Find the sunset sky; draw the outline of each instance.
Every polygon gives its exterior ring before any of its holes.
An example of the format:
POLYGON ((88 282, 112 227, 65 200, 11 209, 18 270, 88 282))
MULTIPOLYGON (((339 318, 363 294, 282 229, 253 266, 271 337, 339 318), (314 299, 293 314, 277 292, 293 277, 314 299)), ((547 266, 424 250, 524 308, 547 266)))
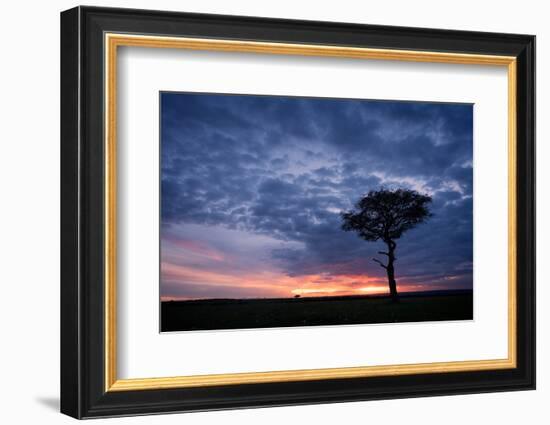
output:
POLYGON ((161 93, 161 299, 244 298, 374 294, 388 291, 385 270, 371 260, 385 244, 363 241, 355 233, 341 231, 340 211, 349 209, 367 191, 383 188, 410 188, 431 195, 433 217, 397 240, 396 277, 399 291, 472 288, 472 131, 473 105, 432 103, 261 96, 161 93))

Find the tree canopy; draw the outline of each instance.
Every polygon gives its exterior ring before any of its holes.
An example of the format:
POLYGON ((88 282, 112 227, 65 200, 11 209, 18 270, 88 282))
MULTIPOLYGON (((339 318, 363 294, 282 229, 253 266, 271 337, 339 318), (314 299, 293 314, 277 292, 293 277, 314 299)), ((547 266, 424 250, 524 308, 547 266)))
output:
POLYGON ((431 196, 421 194, 414 190, 406 189, 398 189, 394 190, 383 189, 376 191, 371 191, 357 202, 354 210, 342 213, 343 224, 342 229, 346 231, 356 231, 360 237, 368 241, 374 241, 381 240, 385 242, 400 238, 404 232, 423 222, 432 215, 428 206, 432 200, 431 196))

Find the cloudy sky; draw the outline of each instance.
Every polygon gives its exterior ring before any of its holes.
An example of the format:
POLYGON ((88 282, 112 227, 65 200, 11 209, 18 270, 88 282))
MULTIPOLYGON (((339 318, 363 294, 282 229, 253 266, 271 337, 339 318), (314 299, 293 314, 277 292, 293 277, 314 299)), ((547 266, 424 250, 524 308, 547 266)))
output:
POLYGON ((472 288, 472 105, 458 104, 264 96, 175 93, 161 93, 161 299, 231 298, 313 296, 379 293, 387 291, 386 271, 371 260, 385 246, 380 242, 366 242, 351 232, 342 232, 340 212, 349 209, 364 193, 382 188, 410 188, 433 196, 432 219, 405 233, 397 242, 396 277, 400 291, 472 288))

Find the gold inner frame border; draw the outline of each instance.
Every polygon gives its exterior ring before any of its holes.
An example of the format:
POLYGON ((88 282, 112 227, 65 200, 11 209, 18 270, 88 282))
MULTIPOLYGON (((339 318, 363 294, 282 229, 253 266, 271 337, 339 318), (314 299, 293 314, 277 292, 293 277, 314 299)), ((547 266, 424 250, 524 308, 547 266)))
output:
POLYGON ((104 316, 105 359, 104 377, 105 391, 126 391, 266 383, 369 377, 507 369, 515 368, 517 364, 516 277, 517 257, 517 211, 516 155, 517 149, 516 108, 516 90, 517 84, 516 57, 506 56, 351 47, 247 41, 106 33, 104 37, 105 59, 104 67, 105 77, 104 94, 105 101, 104 124, 105 170, 104 203, 105 207, 104 286, 105 293, 104 316), (507 68, 508 78, 508 357, 504 359, 443 362, 294 370, 146 378, 117 379, 116 271, 117 259, 116 225, 117 197, 116 191, 117 137, 117 52, 119 46, 180 49, 250 53, 315 56, 418 62, 503 66, 507 68))

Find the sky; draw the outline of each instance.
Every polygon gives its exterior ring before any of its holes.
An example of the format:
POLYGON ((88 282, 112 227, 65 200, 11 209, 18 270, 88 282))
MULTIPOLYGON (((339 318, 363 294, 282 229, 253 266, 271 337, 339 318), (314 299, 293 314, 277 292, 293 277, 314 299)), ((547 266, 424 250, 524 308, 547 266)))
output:
POLYGON ((432 196, 431 210, 434 215, 426 222, 407 232, 397 241, 395 271, 399 292, 412 291, 472 288, 473 245, 472 192, 473 105, 463 104, 293 97, 162 92, 161 100, 161 299, 256 298, 382 294, 389 290, 385 270, 371 260, 386 246, 381 242, 366 242, 354 233, 342 231, 340 213, 353 207, 356 201, 371 190, 407 188, 432 196))

